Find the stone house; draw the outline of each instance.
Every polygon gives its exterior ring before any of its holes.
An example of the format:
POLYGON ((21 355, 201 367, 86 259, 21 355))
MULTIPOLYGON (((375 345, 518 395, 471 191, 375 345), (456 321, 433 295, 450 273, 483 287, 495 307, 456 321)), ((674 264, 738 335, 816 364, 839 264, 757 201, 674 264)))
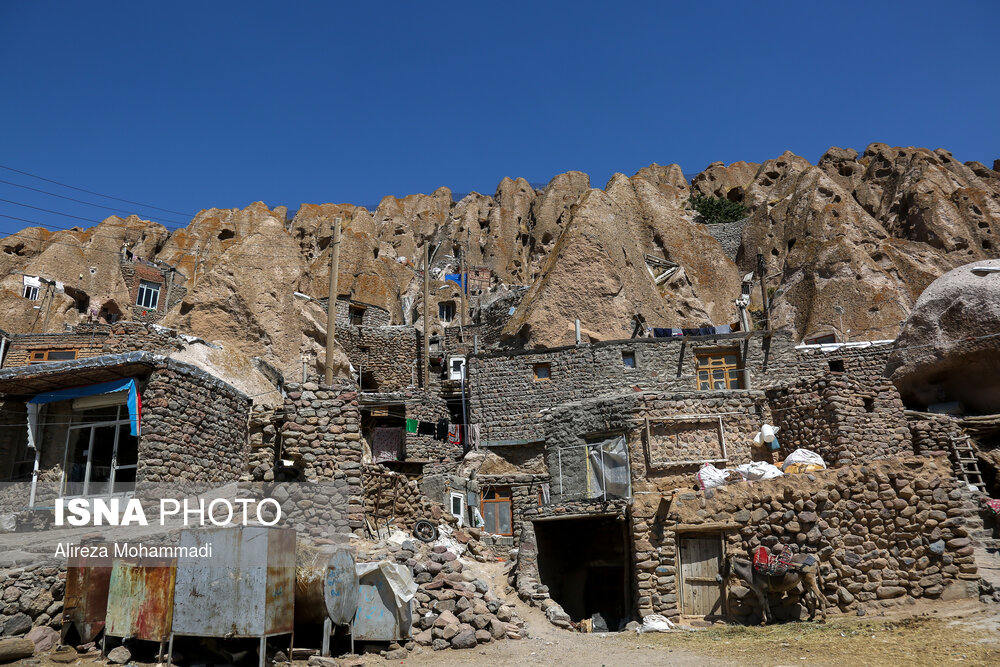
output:
MULTIPOLYGON (((628 618, 654 613, 754 620, 760 615, 744 589, 727 590, 716 581, 728 556, 745 554, 759 544, 791 543, 824 559, 827 601, 844 609, 905 599, 975 594, 976 567, 967 540, 978 519, 966 493, 954 479, 941 478, 948 461, 931 457, 916 458, 911 434, 897 390, 881 377, 890 345, 795 346, 787 336, 758 332, 717 336, 624 340, 540 350, 493 350, 468 358, 472 420, 481 424, 486 461, 475 476, 482 503, 503 503, 484 529, 502 534, 517 551, 517 590, 542 605, 552 622, 563 626, 597 614, 612 629, 628 618), (756 460, 778 462, 799 446, 821 453, 829 471, 700 491, 695 474, 706 462, 725 468, 756 460), (752 438, 764 422, 779 426, 781 448, 775 454, 753 445, 752 438), (876 575, 866 559, 879 565, 876 575)), ((779 612, 797 619, 804 607, 791 595, 779 612)))
MULTIPOLYGON (((158 322, 174 306, 182 302, 188 290, 183 285, 187 278, 173 267, 160 262, 154 263, 134 255, 131 251, 124 248, 119 263, 122 276, 129 293, 129 302, 126 306, 132 321, 145 322, 158 322)), ((121 304, 104 303, 97 317, 113 324, 122 316, 121 304)))
POLYGON ((247 432, 252 400, 229 384, 192 365, 149 352, 135 351, 70 360, 11 367, 0 370, 0 413, 5 427, 0 434, 0 478, 21 483, 3 499, 7 511, 50 509, 55 496, 130 496, 145 485, 181 482, 214 486, 239 479, 249 457, 247 432))

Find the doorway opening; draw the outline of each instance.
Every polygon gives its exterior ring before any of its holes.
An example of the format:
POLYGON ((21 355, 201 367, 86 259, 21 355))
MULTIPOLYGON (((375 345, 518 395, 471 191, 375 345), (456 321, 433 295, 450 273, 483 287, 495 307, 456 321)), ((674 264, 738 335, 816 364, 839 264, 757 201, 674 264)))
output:
POLYGON ((598 625, 597 614, 610 631, 617 631, 629 618, 632 607, 627 532, 624 516, 595 516, 591 517, 538 521, 534 523, 538 553, 538 566, 541 583, 548 587, 550 596, 559 603, 575 623, 589 618, 595 619, 595 632, 598 625))

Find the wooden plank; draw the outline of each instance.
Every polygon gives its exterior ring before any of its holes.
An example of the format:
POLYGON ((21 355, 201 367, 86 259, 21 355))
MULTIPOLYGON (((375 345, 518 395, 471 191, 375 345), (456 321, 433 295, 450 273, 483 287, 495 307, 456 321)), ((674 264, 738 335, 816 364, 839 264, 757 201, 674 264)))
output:
POLYGON ((681 602, 683 615, 706 616, 723 614, 721 590, 716 578, 719 573, 721 557, 721 542, 718 534, 708 536, 683 536, 679 538, 681 602))

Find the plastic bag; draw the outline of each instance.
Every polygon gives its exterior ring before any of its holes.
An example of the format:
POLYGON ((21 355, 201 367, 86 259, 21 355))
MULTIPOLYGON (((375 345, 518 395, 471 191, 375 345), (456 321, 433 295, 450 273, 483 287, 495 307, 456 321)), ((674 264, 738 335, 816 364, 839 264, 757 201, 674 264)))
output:
POLYGON ((784 470, 785 474, 797 474, 813 472, 825 469, 822 465, 807 463, 793 463, 785 465, 784 470))
POLYGON ((728 477, 728 471, 724 469, 717 469, 713 464, 705 463, 697 473, 697 477, 700 488, 704 490, 718 487, 726 484, 728 477))
POLYGON ((668 619, 664 616, 657 614, 650 614, 642 618, 642 625, 637 631, 638 633, 661 632, 669 632, 676 629, 675 625, 668 619))
POLYGON ((759 461, 749 463, 736 466, 735 470, 739 474, 747 481, 755 481, 780 477, 784 474, 781 469, 771 463, 759 461))
POLYGON ((791 464, 807 464, 818 465, 822 470, 827 467, 822 457, 814 452, 803 448, 799 448, 792 452, 785 460, 782 468, 785 472, 791 464))

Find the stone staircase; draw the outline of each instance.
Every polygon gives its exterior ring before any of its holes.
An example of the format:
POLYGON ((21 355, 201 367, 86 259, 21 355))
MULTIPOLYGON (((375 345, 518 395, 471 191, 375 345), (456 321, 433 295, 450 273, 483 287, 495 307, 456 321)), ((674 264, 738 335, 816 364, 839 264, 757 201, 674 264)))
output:
POLYGON ((982 600, 1000 602, 1000 523, 994 518, 984 517, 979 501, 981 494, 966 490, 965 495, 968 511, 966 515, 966 528, 974 550, 974 557, 980 579, 980 593, 982 600))

